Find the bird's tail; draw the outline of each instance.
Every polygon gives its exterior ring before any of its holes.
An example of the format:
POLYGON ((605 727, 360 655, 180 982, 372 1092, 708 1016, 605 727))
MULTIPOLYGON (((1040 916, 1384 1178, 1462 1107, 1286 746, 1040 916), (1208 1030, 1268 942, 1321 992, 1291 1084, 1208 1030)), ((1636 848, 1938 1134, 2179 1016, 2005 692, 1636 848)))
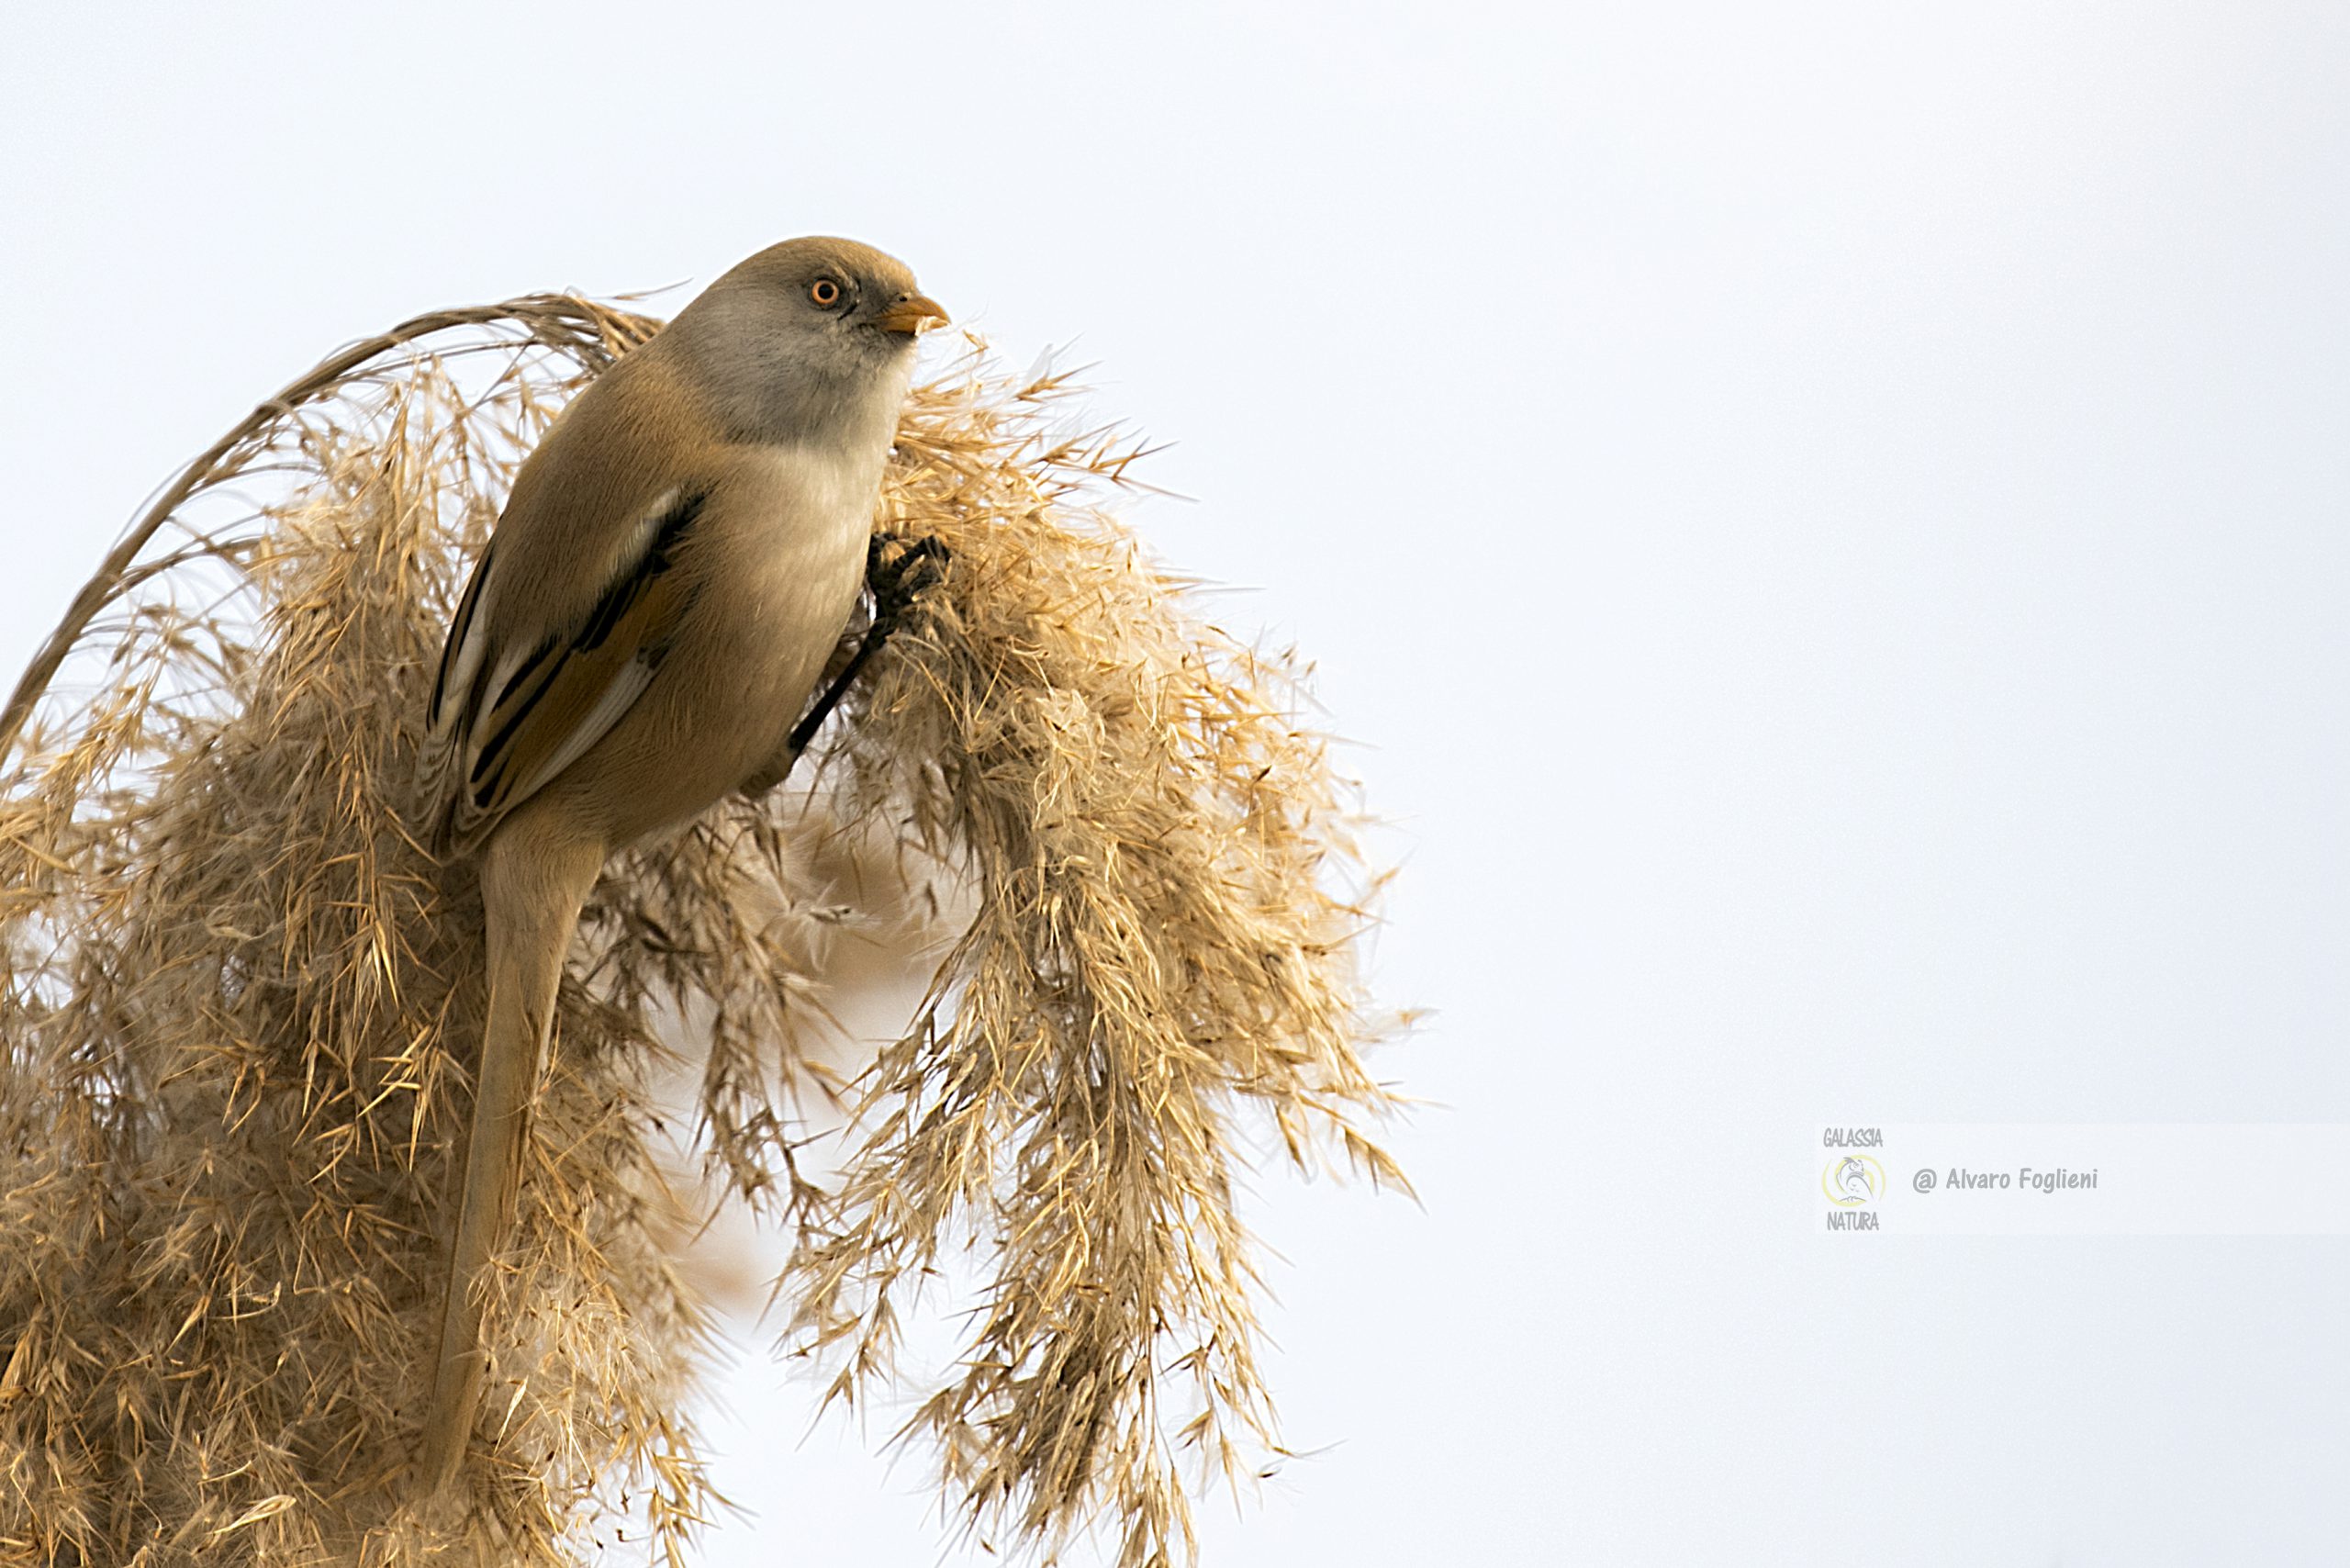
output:
POLYGON ((600 848, 552 845, 528 833, 509 833, 494 839, 481 871, 489 975, 486 1021, 451 1260, 442 1303, 431 1399, 425 1419, 418 1476, 424 1495, 439 1492, 455 1475, 472 1432, 487 1369, 481 1332, 488 1266, 506 1244, 512 1226, 532 1102, 566 948, 602 859, 600 848))

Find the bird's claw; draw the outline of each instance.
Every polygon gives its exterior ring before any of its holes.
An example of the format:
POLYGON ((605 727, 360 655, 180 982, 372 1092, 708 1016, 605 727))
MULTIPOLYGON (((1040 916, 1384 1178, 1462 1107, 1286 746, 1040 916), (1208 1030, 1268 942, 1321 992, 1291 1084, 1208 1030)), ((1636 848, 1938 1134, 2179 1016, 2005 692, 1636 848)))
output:
POLYGON ((898 535, 877 533, 868 543, 866 582, 874 602, 870 619, 856 646, 820 696, 791 731, 781 761, 754 779, 755 790, 763 790, 782 779, 871 659, 885 645, 921 595, 943 580, 949 552, 936 538, 927 537, 908 541, 898 535), (893 544, 903 548, 894 554, 889 553, 893 544))
POLYGON ((867 586, 874 599, 874 624, 896 625, 923 594, 942 582, 950 554, 943 543, 931 535, 910 540, 897 534, 877 533, 869 543, 866 577, 867 586), (892 555, 891 546, 901 547, 892 555))

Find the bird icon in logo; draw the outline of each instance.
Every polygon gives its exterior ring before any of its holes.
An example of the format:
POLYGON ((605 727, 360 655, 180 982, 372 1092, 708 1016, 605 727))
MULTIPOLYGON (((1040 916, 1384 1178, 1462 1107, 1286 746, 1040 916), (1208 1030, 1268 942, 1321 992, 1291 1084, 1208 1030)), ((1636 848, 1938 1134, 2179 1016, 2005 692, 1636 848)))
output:
POLYGON ((1855 1207, 1869 1204, 1885 1190, 1885 1178, 1882 1167, 1875 1159, 1861 1155, 1849 1155, 1829 1164, 1823 1170, 1821 1182, 1822 1191, 1830 1203, 1840 1207, 1855 1207))

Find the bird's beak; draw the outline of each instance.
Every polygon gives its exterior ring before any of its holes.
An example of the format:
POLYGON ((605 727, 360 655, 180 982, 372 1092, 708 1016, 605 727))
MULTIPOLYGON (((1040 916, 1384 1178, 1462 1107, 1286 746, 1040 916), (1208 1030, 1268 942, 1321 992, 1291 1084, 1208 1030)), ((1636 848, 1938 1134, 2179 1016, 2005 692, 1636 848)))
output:
POLYGON ((916 335, 929 326, 947 324, 949 318, 941 307, 925 296, 913 295, 898 299, 874 317, 873 324, 886 330, 916 335))

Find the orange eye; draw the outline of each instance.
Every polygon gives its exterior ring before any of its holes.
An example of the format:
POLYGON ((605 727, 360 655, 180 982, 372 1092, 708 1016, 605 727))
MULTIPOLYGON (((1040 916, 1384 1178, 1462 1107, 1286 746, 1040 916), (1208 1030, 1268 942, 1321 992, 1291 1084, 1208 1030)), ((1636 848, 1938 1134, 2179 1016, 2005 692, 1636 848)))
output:
POLYGON ((819 307, 830 307, 838 303, 843 296, 840 286, 831 278, 819 278, 810 287, 810 297, 819 307))

